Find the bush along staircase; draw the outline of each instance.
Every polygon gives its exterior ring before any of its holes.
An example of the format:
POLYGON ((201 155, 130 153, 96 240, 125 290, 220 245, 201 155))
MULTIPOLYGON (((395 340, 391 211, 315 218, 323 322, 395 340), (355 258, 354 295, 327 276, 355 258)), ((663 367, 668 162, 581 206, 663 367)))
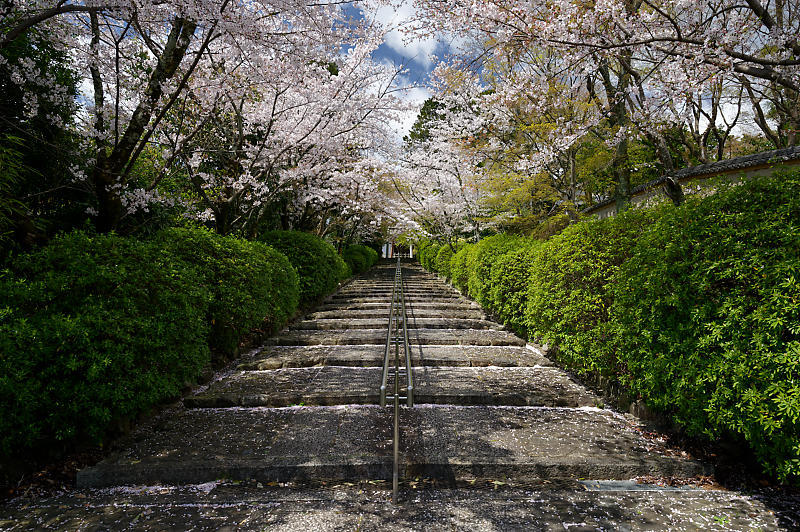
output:
POLYGON ((81 526, 135 518, 140 527, 164 528, 189 518, 200 528, 235 521, 239 529, 422 529, 440 526, 495 529, 593 529, 693 527, 778 528, 778 519, 761 501, 723 491, 709 491, 693 487, 710 467, 668 447, 641 429, 636 420, 605 408, 602 400, 552 364, 540 351, 487 318, 478 306, 414 263, 402 262, 402 300, 398 310, 389 310, 397 292, 397 263, 385 260, 355 279, 218 379, 184 400, 182 405, 121 441, 107 459, 78 473, 80 489, 128 486, 159 486, 124 491, 124 506, 105 490, 96 509, 115 504, 113 511, 60 510, 58 522, 81 526), (408 338, 411 379, 393 367, 404 366, 405 334, 408 338), (391 503, 390 488, 395 466, 399 480, 398 504, 391 503), (666 478, 683 487, 662 487, 654 480, 666 478), (413 381, 413 407, 404 387, 413 381), (388 388, 385 406, 381 406, 381 383, 388 388), (389 371, 383 369, 388 351, 389 371))

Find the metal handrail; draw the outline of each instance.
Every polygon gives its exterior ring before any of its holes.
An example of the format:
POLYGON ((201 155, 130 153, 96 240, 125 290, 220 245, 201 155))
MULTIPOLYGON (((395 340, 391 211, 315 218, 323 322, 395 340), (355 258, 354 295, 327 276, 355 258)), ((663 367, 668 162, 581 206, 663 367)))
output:
POLYGON ((392 502, 397 503, 399 476, 399 407, 401 399, 405 399, 407 407, 413 407, 413 383, 411 359, 408 337, 404 291, 401 262, 398 256, 390 307, 380 389, 380 407, 386 406, 388 377, 389 377, 391 347, 394 346, 394 387, 393 394, 389 397, 393 400, 394 412, 393 451, 393 489, 392 502), (400 353, 401 341, 404 354, 404 358, 406 377, 406 396, 400 396, 400 353))
POLYGON ((401 275, 400 284, 401 309, 403 337, 403 343, 405 358, 405 362, 407 378, 407 387, 406 391, 407 407, 413 407, 413 380, 411 368, 411 351, 409 346, 407 320, 404 290, 403 287, 403 280, 401 275))
POLYGON ((381 407, 385 406, 386 400, 386 389, 389 371, 389 356, 392 339, 392 328, 394 324, 395 310, 395 301, 397 289, 396 274, 392 292, 392 298, 389 311, 387 333, 382 372, 382 378, 380 388, 380 405, 381 407))

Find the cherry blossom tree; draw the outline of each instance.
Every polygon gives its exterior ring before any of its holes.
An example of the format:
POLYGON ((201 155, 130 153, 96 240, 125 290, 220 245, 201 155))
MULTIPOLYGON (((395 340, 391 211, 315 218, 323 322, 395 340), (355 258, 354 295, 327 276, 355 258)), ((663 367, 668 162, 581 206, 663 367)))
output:
POLYGON ((402 199, 403 205, 398 218, 413 221, 429 234, 453 243, 463 233, 479 233, 483 210, 483 182, 485 174, 482 164, 486 157, 476 144, 477 135, 486 125, 485 118, 473 110, 480 87, 474 78, 461 76, 460 90, 451 90, 441 94, 434 111, 423 126, 419 124, 416 129, 425 133, 408 140, 403 150, 395 179, 395 189, 402 199))
MULTIPOLYGON (((769 136, 770 132, 758 95, 771 95, 769 110, 780 125, 771 135, 777 146, 794 142, 796 106, 787 105, 797 99, 800 77, 798 4, 793 0, 764 5, 755 0, 739 4, 726 0, 702 4, 692 1, 608 0, 590 3, 560 0, 533 3, 516 0, 490 0, 482 2, 451 2, 445 7, 439 2, 417 0, 421 16, 417 31, 423 34, 440 31, 470 34, 482 45, 469 49, 459 64, 483 67, 493 62, 505 65, 495 86, 502 95, 498 100, 522 101, 517 96, 528 90, 527 98, 541 101, 554 73, 541 70, 541 57, 557 57, 560 67, 556 72, 565 103, 583 98, 598 105, 598 116, 588 116, 587 129, 595 126, 599 117, 611 129, 617 204, 623 209, 631 188, 629 146, 632 138, 642 135, 656 146, 658 157, 668 174, 675 166, 663 132, 670 127, 694 125, 694 140, 706 141, 716 131, 723 144, 732 125, 720 111, 724 86, 726 98, 731 92, 730 86, 741 82, 753 104, 758 124, 769 136)), ((674 180, 668 192, 679 202, 682 194, 674 180)))
POLYGON ((800 12, 796 0, 784 0, 764 5, 758 0, 697 2, 693 0, 610 0, 589 3, 570 0, 551 0, 543 2, 512 0, 488 0, 481 2, 449 2, 446 7, 437 1, 417 0, 422 20, 435 23, 434 28, 480 34, 491 38, 493 50, 518 50, 533 43, 557 49, 579 62, 589 56, 597 58, 617 58, 622 51, 630 56, 630 61, 659 62, 685 79, 704 80, 708 75, 731 72, 776 84, 795 91, 800 90, 800 12), (673 69, 677 65, 691 68, 673 69))
MULTIPOLYGON (((274 192, 300 183, 323 180, 370 143, 365 141, 397 107, 388 90, 396 73, 381 69, 371 61, 370 54, 381 37, 380 29, 347 17, 342 3, 293 0, 234 2, 227 0, 166 1, 126 0, 108 2, 87 0, 51 3, 29 0, 4 11, 0 27, 0 48, 26 32, 58 42, 69 55, 85 84, 79 128, 92 154, 85 177, 93 188, 97 202, 97 226, 102 232, 114 229, 125 215, 154 201, 175 201, 160 194, 157 187, 165 176, 183 175, 226 232, 244 218, 258 221, 258 208, 274 192), (163 164, 149 183, 133 183, 132 174, 143 154, 154 149, 161 151, 156 159, 163 164)), ((9 66, 20 79, 35 79, 41 75, 24 62, 9 66)), ((52 97, 69 98, 56 85, 49 90, 52 97)), ((36 112, 36 101, 29 101, 30 112, 36 112)))
MULTIPOLYGON (((180 169, 189 173, 198 212, 212 220, 221 233, 244 229, 247 234, 254 234, 277 201, 282 205, 284 226, 291 212, 300 211, 298 225, 307 226, 310 213, 330 208, 338 201, 348 203, 350 192, 368 187, 369 172, 359 172, 364 166, 361 161, 390 140, 389 124, 406 105, 393 96, 398 70, 374 63, 369 56, 376 45, 374 37, 372 43, 363 41, 330 63, 319 63, 297 71, 291 76, 278 74, 284 66, 282 61, 272 64, 262 60, 258 71, 272 73, 243 91, 214 94, 207 104, 208 110, 188 105, 193 111, 191 120, 180 122, 171 135, 169 145, 182 162, 180 169)), ((155 179, 147 189, 152 190, 158 184, 155 179)))

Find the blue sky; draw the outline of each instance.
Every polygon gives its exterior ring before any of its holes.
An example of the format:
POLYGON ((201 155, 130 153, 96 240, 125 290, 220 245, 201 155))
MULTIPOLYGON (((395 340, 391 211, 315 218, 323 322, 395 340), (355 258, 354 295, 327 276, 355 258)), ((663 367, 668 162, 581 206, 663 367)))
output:
MULTIPOLYGON (((407 101, 420 105, 431 95, 428 86, 430 75, 438 60, 446 56, 450 48, 442 38, 420 39, 411 39, 401 32, 401 28, 412 20, 416 14, 411 2, 403 2, 398 5, 381 7, 373 15, 376 21, 392 29, 387 35, 384 41, 372 56, 377 60, 397 66, 402 65, 407 72, 400 81, 400 85, 410 87, 397 95, 407 101)), ((416 118, 416 113, 411 113, 397 126, 401 135, 407 133, 416 118)))

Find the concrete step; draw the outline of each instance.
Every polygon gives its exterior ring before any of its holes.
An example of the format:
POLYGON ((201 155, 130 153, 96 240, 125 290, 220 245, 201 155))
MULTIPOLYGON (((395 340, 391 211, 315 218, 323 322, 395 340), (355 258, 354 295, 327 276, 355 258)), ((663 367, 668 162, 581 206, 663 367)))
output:
MULTIPOLYGON (((266 340, 265 345, 385 345, 387 329, 354 329, 352 330, 284 330, 277 336, 266 340)), ((524 346, 525 342, 521 339, 508 332, 496 330, 458 329, 410 329, 409 334, 409 341, 415 345, 488 345, 498 346, 507 345, 524 346)))
MULTIPOLYGON (((390 296, 375 296, 363 295, 358 297, 346 296, 341 297, 337 296, 333 296, 325 300, 325 304, 350 303, 383 303, 388 305, 391 301, 390 296)), ((410 295, 405 298, 407 303, 429 303, 433 301, 445 303, 450 303, 463 301, 466 302, 464 298, 458 295, 447 295, 449 296, 439 295, 430 296, 424 295, 410 295)))
POLYGON ((176 530, 221 530, 287 532, 302 530, 327 531, 357 530, 365 532, 397 532, 407 530, 539 530, 543 531, 568 530, 750 530, 771 531, 797 529, 800 525, 800 497, 775 497, 693 487, 672 488, 650 484, 624 483, 605 483, 611 488, 598 490, 547 485, 511 488, 491 481, 482 486, 453 489, 430 489, 431 483, 420 481, 401 484, 400 505, 391 504, 385 481, 359 484, 343 483, 310 489, 298 489, 247 482, 218 481, 207 485, 174 487, 159 486, 107 491, 77 490, 36 501, 18 500, 0 506, 0 528, 7 530, 130 530, 153 531, 176 530))
MULTIPOLYGON (((386 479, 391 473, 391 409, 371 406, 324 407, 195 409, 169 415, 153 428, 136 431, 125 446, 97 465, 78 472, 77 487, 104 487, 125 485, 198 484, 224 479, 269 482, 332 480, 386 479)), ((670 454, 658 441, 645 438, 636 426, 612 412, 592 408, 486 407, 418 406, 412 409, 401 408, 402 437, 400 465, 403 478, 426 477, 452 483, 467 479, 628 479, 639 476, 690 477, 709 472, 709 468, 696 461, 670 454)))
MULTIPOLYGON (((432 310, 480 310, 480 306, 474 303, 463 300, 448 300, 448 302, 440 302, 431 300, 425 301, 411 301, 407 302, 407 311, 410 315, 418 309, 432 310)), ((359 302, 346 301, 335 303, 324 303, 314 310, 318 311, 357 310, 384 310, 388 313, 390 301, 385 301, 359 302)))
MULTIPOLYGON (((244 370, 264 370, 295 367, 307 367, 320 365, 373 367, 383 365, 384 345, 342 346, 319 345, 321 346, 265 346, 250 360, 243 362, 238 368, 244 370)), ((541 353, 523 347, 503 346, 412 346, 412 362, 413 366, 470 367, 498 366, 503 367, 524 367, 552 365, 552 362, 541 353)))
MULTIPOLYGON (((305 320, 292 325, 291 330, 340 330, 363 329, 376 329, 388 327, 388 310, 385 318, 376 318, 372 319, 364 318, 333 318, 305 320)), ((407 328, 412 329, 499 329, 503 327, 495 322, 485 320, 450 318, 413 318, 407 317, 407 328)))
MULTIPOLYGON (((441 310, 433 308, 415 309, 413 313, 413 317, 418 318, 443 318, 474 319, 479 320, 486 319, 485 313, 479 310, 470 309, 460 310, 441 310)), ((327 311, 316 312, 308 315, 306 319, 350 319, 373 318, 380 314, 375 309, 362 309, 358 310, 349 310, 327 311)), ((388 317, 388 304, 384 313, 388 317)), ((412 318, 412 313, 408 312, 409 318, 412 318)))
MULTIPOLYGON (((456 290, 448 286, 439 283, 427 285, 416 283, 404 283, 404 293, 436 293, 457 294, 456 290)), ((391 294, 394 289, 394 283, 382 285, 362 285, 350 284, 340 290, 337 294, 345 294, 363 292, 373 292, 391 294)))
MULTIPOLYGON (((189 408, 252 407, 257 406, 282 407, 300 404, 311 405, 378 404, 382 369, 378 367, 328 367, 296 368, 261 371, 242 371, 211 384, 207 390, 184 399, 184 405, 189 408)), ((415 403, 422 404, 540 406, 597 406, 603 404, 601 399, 570 379, 561 371, 553 367, 503 368, 479 368, 457 367, 449 368, 417 367, 412 369, 415 403)), ((405 378, 401 378, 401 390, 406 388, 405 378)), ((389 389, 393 390, 394 379, 390 379, 389 389)))

